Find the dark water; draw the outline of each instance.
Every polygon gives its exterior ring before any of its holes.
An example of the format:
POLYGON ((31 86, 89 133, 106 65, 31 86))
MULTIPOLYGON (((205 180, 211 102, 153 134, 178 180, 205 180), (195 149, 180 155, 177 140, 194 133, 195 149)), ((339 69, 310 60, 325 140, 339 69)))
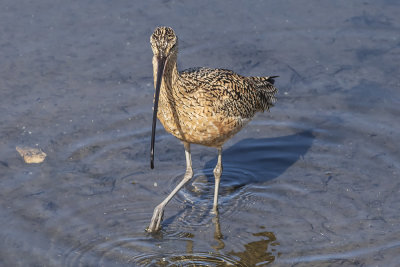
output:
POLYGON ((226 266, 341 266, 396 266, 400 260, 400 157, 399 153, 400 79, 400 6, 398 1, 264 1, 257 2, 160 1, 3 1, 0 6, 0 266, 226 266), (180 39, 179 65, 181 69, 196 66, 224 67, 246 75, 279 75, 276 85, 280 90, 277 105, 268 113, 258 114, 250 124, 225 145, 223 160, 224 170, 221 184, 219 217, 211 214, 214 183, 212 173, 216 160, 216 150, 199 146, 192 146, 195 177, 167 206, 162 231, 156 235, 145 234, 154 208, 179 182, 185 170, 184 146, 158 126, 156 145, 156 170, 149 169, 149 142, 153 87, 149 36, 157 25, 172 25, 180 39), (44 163, 33 165, 25 164, 15 150, 16 146, 41 147, 48 155, 44 163))

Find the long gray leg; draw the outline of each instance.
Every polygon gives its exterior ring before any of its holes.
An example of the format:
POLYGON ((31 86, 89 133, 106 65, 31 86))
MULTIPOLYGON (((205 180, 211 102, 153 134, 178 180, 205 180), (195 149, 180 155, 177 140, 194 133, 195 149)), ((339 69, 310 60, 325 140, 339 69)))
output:
POLYGON ((217 213, 218 211, 218 195, 220 180, 220 176, 221 178, 223 168, 222 167, 222 147, 219 147, 218 150, 218 161, 216 167, 214 168, 215 184, 214 198, 213 209, 213 213, 217 213))
POLYGON ((164 209, 167 204, 180 189, 193 177, 192 162, 191 160, 190 145, 189 143, 184 142, 186 161, 187 166, 185 174, 182 180, 175 188, 154 210, 154 212, 149 226, 147 229, 148 232, 152 232, 157 231, 161 228, 160 226, 163 219, 164 209))
POLYGON ((216 240, 218 244, 212 247, 218 251, 224 248, 225 246, 224 242, 223 241, 223 236, 221 230, 221 228, 219 220, 219 216, 218 209, 215 213, 215 218, 213 218, 213 221, 215 225, 214 239, 216 240))

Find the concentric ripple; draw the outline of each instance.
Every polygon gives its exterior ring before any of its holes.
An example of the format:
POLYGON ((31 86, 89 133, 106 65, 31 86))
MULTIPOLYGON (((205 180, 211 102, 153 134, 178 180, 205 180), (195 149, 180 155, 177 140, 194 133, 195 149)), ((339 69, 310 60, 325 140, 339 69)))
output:
POLYGON ((143 247, 144 242, 144 238, 136 237, 120 237, 116 238, 103 238, 95 240, 90 240, 85 244, 72 248, 66 255, 63 264, 65 266, 107 266, 110 264, 123 263, 127 263, 131 262, 133 257, 141 250, 145 253, 145 247, 143 247))
MULTIPOLYGON (((178 222, 177 228, 184 225, 193 227, 196 226, 206 226, 210 225, 213 217, 211 213, 213 204, 214 190, 215 182, 213 174, 213 169, 206 169, 202 170, 194 170, 194 175, 191 181, 180 190, 172 201, 178 202, 181 212, 174 221, 178 222)), ((219 203, 219 212, 225 219, 242 209, 245 209, 247 204, 250 193, 246 189, 246 184, 242 179, 253 179, 254 175, 250 170, 227 164, 224 167, 224 172, 221 178, 218 203, 219 203)), ((184 174, 183 172, 176 175, 168 181, 168 186, 164 191, 165 197, 169 194, 181 180, 184 174)))
MULTIPOLYGON (((246 256, 251 251, 239 252, 221 253, 212 251, 206 252, 194 252, 193 248, 196 242, 194 236, 185 237, 181 236, 154 239, 147 235, 136 234, 132 236, 104 237, 93 240, 81 241, 82 243, 72 248, 64 255, 63 266, 108 266, 117 264, 134 264, 134 266, 247 266, 242 263, 246 256), (176 243, 171 247, 169 243, 176 243), (187 252, 179 253, 183 249, 187 252)), ((264 254, 273 260, 275 256, 270 256, 265 250, 264 254)), ((264 250, 265 246, 261 244, 256 246, 264 250)), ((262 240, 257 243, 264 242, 268 245, 269 241, 262 240)), ((249 243, 249 248, 251 248, 253 243, 256 244, 257 242, 249 243)))
POLYGON ((244 266, 232 257, 215 253, 190 253, 186 254, 179 255, 175 254, 167 254, 162 256, 154 254, 146 254, 134 257, 133 262, 138 265, 143 266, 244 266))

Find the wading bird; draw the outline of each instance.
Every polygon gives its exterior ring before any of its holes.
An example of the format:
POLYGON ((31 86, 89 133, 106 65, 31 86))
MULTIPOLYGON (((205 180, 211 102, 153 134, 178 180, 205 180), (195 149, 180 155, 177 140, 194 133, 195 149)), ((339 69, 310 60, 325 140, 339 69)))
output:
POLYGON ((151 142, 151 168, 154 169, 154 145, 157 116, 163 125, 166 131, 172 134, 184 143, 186 162, 186 171, 182 180, 176 187, 154 210, 153 216, 147 231, 152 232, 159 230, 163 218, 164 208, 172 198, 193 176, 190 148, 190 144, 198 144, 217 148, 218 152, 217 164, 214 170, 215 184, 213 211, 217 213, 218 197, 218 192, 222 170, 222 145, 235 134, 252 119, 256 112, 267 110, 274 105, 277 89, 273 86, 275 76, 265 77, 245 77, 226 69, 192 68, 179 72, 177 68, 178 39, 172 28, 167 27, 158 27, 151 36, 150 41, 153 54, 153 70, 155 90, 151 142))

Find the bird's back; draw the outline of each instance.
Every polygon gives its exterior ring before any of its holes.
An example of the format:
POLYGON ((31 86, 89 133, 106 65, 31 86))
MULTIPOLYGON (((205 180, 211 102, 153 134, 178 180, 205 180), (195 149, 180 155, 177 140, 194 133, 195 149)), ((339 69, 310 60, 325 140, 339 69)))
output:
POLYGON ((189 94, 197 92, 197 96, 204 98, 205 102, 212 105, 216 113, 222 113, 229 117, 230 116, 249 118, 253 117, 256 112, 260 111, 269 110, 273 105, 276 100, 275 95, 278 90, 273 84, 276 76, 268 77, 247 77, 239 75, 230 70, 222 69, 200 68, 192 68, 180 72, 181 80, 181 87, 189 94))

